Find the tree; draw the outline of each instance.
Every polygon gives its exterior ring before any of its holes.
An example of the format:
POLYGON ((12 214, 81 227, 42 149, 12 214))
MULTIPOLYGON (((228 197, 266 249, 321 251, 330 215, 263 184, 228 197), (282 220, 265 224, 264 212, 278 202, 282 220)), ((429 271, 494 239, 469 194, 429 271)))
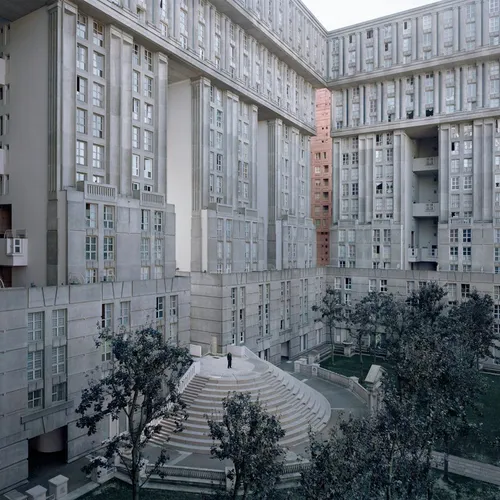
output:
POLYGON ((214 441, 211 449, 212 456, 221 460, 230 459, 233 463, 234 468, 228 476, 234 483, 232 498, 236 499, 241 487, 243 487, 243 499, 247 499, 250 489, 255 497, 264 499, 273 498, 273 492, 283 469, 285 452, 279 444, 279 440, 283 438, 285 434, 278 419, 274 416, 267 413, 259 401, 251 401, 250 394, 246 393, 233 393, 223 400, 223 414, 221 422, 214 416, 207 418, 211 436, 214 441))
POLYGON ((365 296, 355 305, 353 313, 349 316, 350 336, 355 342, 359 351, 361 378, 363 378, 363 360, 362 347, 363 339, 368 338, 372 347, 375 358, 376 356, 376 349, 381 345, 381 338, 390 328, 390 324, 397 317, 398 305, 391 294, 380 292, 370 292, 365 296))
POLYGON ((336 324, 345 320, 346 319, 345 306, 342 302, 340 291, 327 286, 325 294, 322 298, 319 305, 316 304, 312 306, 312 311, 320 313, 322 320, 326 326, 330 337, 331 349, 331 355, 332 365, 334 365, 335 359, 334 328, 336 324))
POLYGON ((108 465, 117 454, 125 466, 132 485, 132 500, 138 500, 140 488, 153 473, 162 475, 161 467, 168 458, 163 448, 158 458, 142 482, 140 472, 145 462, 144 449, 151 438, 161 430, 160 419, 176 418, 178 432, 182 427, 181 421, 186 419, 185 405, 180 398, 178 391, 178 382, 193 361, 187 349, 175 346, 163 340, 162 333, 148 326, 133 333, 123 332, 113 333, 105 329, 100 330, 96 342, 97 347, 105 345, 110 347, 112 354, 109 368, 99 380, 90 379, 89 386, 82 391, 81 401, 75 412, 80 415, 76 425, 80 428, 87 428, 89 436, 96 433, 99 425, 107 418, 115 420, 124 415, 128 425, 128 430, 106 440, 104 456, 108 463, 92 462, 85 468, 87 472, 99 465, 108 465))
POLYGON ((387 309, 384 313, 372 310, 373 299, 365 310, 371 312, 364 318, 354 318, 356 322, 368 321, 373 323, 363 327, 367 331, 375 327, 384 330, 388 338, 387 360, 390 367, 383 383, 383 404, 379 411, 359 424, 351 422, 342 424, 335 435, 326 443, 312 443, 311 458, 317 478, 322 467, 336 472, 325 476, 328 480, 321 491, 311 489, 312 480, 304 476, 303 485, 313 492, 305 498, 369 498, 391 500, 432 498, 436 479, 431 473, 432 450, 439 446, 445 446, 445 474, 447 474, 447 459, 451 444, 476 430, 470 415, 479 410, 479 397, 484 390, 484 376, 479 372, 477 360, 488 354, 494 340, 492 306, 491 298, 472 292, 468 300, 448 308, 443 301, 447 292, 434 283, 429 283, 415 291, 404 301, 397 301, 388 296, 387 302, 380 310, 387 309), (354 492, 347 481, 359 484, 362 489, 354 492), (356 457, 356 464, 351 464, 348 457, 356 457), (373 315, 379 316, 375 322, 373 315))

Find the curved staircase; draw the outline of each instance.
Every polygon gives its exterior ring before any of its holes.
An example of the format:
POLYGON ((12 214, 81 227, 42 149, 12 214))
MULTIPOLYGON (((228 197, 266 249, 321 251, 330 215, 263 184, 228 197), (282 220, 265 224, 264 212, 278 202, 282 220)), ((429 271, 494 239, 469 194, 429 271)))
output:
POLYGON ((189 417, 183 424, 182 432, 174 433, 175 423, 172 419, 162 420, 162 430, 150 442, 163 447, 168 439, 168 445, 180 451, 209 454, 212 443, 209 433, 206 416, 223 415, 222 400, 231 392, 250 392, 252 400, 259 399, 268 412, 279 417, 282 426, 286 433, 281 442, 282 447, 289 448, 308 441, 309 428, 316 432, 322 430, 329 421, 331 413, 330 405, 324 396, 275 366, 260 359, 248 359, 255 368, 251 371, 235 373, 235 375, 217 375, 200 373, 193 378, 183 393, 183 399, 186 403, 189 417))

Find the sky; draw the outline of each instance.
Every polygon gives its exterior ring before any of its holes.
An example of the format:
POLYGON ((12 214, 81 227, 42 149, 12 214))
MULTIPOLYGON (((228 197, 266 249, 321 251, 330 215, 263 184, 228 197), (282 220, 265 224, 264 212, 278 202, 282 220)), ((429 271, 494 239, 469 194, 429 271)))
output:
POLYGON ((403 11, 431 3, 435 3, 435 0, 355 0, 347 1, 345 5, 342 0, 302 0, 305 5, 310 9, 327 30, 331 30, 345 27, 350 25, 403 11))

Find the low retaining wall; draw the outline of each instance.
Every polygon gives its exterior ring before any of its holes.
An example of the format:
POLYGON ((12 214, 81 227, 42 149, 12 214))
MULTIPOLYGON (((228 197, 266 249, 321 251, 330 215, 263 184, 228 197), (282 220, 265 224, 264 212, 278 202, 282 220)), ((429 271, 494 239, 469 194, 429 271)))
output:
POLYGON ((306 364, 308 361, 302 358, 294 362, 294 371, 310 376, 317 377, 331 382, 346 388, 357 396, 366 404, 370 407, 371 401, 371 393, 361 385, 359 383, 356 377, 347 377, 342 375, 320 367, 318 364, 306 364))

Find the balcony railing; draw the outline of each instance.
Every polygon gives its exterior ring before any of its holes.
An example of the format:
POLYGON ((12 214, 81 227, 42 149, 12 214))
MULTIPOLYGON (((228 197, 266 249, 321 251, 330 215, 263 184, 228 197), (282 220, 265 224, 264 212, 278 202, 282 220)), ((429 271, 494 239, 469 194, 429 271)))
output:
POLYGON ((105 184, 88 182, 86 181, 78 181, 77 184, 77 190, 83 192, 85 199, 100 201, 112 201, 116 200, 117 194, 117 190, 115 186, 105 184))
POLYGON ((439 164, 439 157, 427 157, 425 158, 413 158, 413 172, 422 172, 437 171, 439 164))
POLYGON ((140 206, 151 206, 160 207, 164 206, 165 202, 165 197, 163 194, 146 191, 134 191, 133 194, 134 198, 140 200, 140 206))
POLYGON ((426 203, 413 203, 413 217, 439 217, 439 203, 435 202, 428 202, 426 203))
POLYGON ((7 230, 4 234, 2 239, 0 239, 1 244, 0 255, 0 266, 14 267, 21 266, 28 266, 28 245, 27 232, 24 230, 7 230))

